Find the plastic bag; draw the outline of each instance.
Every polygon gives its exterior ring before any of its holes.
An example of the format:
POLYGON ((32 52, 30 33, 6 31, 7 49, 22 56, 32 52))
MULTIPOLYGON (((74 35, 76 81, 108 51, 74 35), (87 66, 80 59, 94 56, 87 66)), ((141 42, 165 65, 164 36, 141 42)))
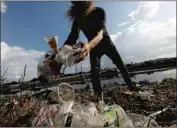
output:
POLYGON ((55 61, 59 63, 61 63, 67 66, 72 67, 70 66, 74 65, 74 63, 77 58, 77 57, 73 55, 78 49, 74 49, 73 47, 68 45, 64 45, 59 51, 55 58, 55 61))
POLYGON ((42 58, 38 64, 37 69, 37 73, 38 77, 42 76, 43 77, 48 81, 51 81, 52 79, 51 73, 51 69, 49 65, 50 62, 48 62, 50 61, 44 58, 42 58))

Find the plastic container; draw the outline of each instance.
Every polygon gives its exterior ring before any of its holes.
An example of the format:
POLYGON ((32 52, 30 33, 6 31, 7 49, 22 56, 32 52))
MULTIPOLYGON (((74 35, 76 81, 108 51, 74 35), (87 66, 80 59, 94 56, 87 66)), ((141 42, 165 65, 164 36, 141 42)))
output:
POLYGON ((103 119, 99 114, 94 103, 85 103, 84 105, 83 103, 81 110, 82 108, 81 113, 74 113, 73 119, 71 125, 71 127, 100 127, 104 126, 104 121, 103 119))
POLYGON ((82 105, 83 112, 89 114, 93 116, 97 116, 96 115, 98 112, 94 103, 90 102, 91 103, 86 103, 82 105))
POLYGON ((48 44, 51 49, 51 51, 58 52, 58 36, 48 36, 44 37, 44 39, 48 44))
POLYGON ((58 95, 59 99, 62 103, 62 105, 60 109, 56 115, 55 122, 54 126, 57 127, 63 127, 65 126, 68 115, 68 114, 71 110, 72 107, 74 103, 73 101, 75 97, 75 93, 74 90, 71 85, 68 84, 63 82, 64 83, 59 84, 58 89, 58 95))

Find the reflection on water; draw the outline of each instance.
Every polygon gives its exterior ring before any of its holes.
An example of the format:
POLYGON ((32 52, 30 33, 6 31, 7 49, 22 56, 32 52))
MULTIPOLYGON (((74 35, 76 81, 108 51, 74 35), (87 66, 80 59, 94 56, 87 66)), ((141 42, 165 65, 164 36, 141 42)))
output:
MULTIPOLYGON (((171 69, 173 70, 168 70, 164 71, 156 72, 153 73, 148 75, 149 74, 139 74, 134 77, 136 78, 132 78, 132 80, 137 82, 145 80, 145 79, 151 82, 159 81, 159 82, 163 80, 165 78, 176 78, 176 69, 171 69)), ((114 78, 112 79, 102 80, 101 82, 102 86, 106 84, 114 84, 115 82, 120 84, 124 83, 124 80, 121 78, 114 78)), ((72 86, 74 87, 72 88, 77 89, 82 89, 86 87, 86 84, 76 84, 72 86)), ((48 88, 50 90, 57 91, 57 86, 52 87, 48 88)), ((41 89, 40 91, 45 91, 45 89, 41 89)), ((23 91, 23 94, 27 93, 25 92, 27 91, 23 91)), ((17 94, 20 95, 20 92, 17 94)))
POLYGON ((133 79, 138 82, 139 81, 146 80, 144 79, 151 81, 149 82, 159 81, 159 82, 165 78, 176 78, 176 69, 172 69, 170 70, 158 72, 156 72, 154 73, 149 75, 145 74, 142 74, 136 75, 136 79, 133 79))
MULTIPOLYGON (((145 80, 147 80, 151 82, 159 81, 159 82, 163 80, 165 78, 176 78, 176 69, 172 69, 170 70, 155 72, 154 73, 147 75, 149 74, 139 74, 132 78, 132 80, 137 82, 145 80)), ((120 84, 124 83, 124 80, 121 78, 115 78, 111 79, 103 80, 101 82, 103 87, 104 84, 114 84, 115 82, 120 84)), ((83 88, 87 85, 74 85, 75 90, 76 89, 83 88)))

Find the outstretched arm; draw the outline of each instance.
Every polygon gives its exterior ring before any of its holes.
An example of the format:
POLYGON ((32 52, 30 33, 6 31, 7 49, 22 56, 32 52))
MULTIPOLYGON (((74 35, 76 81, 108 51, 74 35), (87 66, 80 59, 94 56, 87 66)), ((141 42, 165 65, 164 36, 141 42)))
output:
POLYGON ((96 27, 97 34, 94 38, 87 43, 84 43, 83 46, 82 50, 79 51, 74 54, 77 55, 81 54, 79 59, 75 61, 77 63, 81 61, 87 56, 91 49, 92 49, 100 43, 103 38, 103 32, 105 31, 105 27, 106 17, 105 12, 102 8, 98 8, 95 16, 96 21, 95 24, 97 24, 97 29, 96 27))
POLYGON ((65 45, 71 45, 71 46, 75 45, 77 40, 79 37, 79 30, 80 32, 79 27, 79 21, 75 18, 72 25, 70 34, 69 35, 67 39, 64 44, 65 45))
POLYGON ((98 45, 102 39, 103 37, 103 30, 100 30, 96 36, 89 42, 88 43, 90 47, 90 49, 91 49, 98 45))

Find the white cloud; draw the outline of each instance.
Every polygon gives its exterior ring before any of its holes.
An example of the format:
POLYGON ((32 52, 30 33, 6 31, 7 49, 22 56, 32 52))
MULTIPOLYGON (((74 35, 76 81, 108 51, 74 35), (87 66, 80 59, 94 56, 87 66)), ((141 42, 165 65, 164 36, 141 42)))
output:
POLYGON ((5 13, 7 11, 7 7, 5 2, 1 1, 1 13, 5 13))
POLYGON ((121 55, 122 55, 126 62, 132 62, 130 61, 137 62, 144 61, 150 59, 155 59, 159 57, 174 57, 176 52, 176 18, 173 18, 167 22, 159 22, 161 21, 155 22, 141 21, 137 22, 126 29, 125 30, 122 35, 116 40, 116 44, 115 44, 120 51, 121 55))
MULTIPOLYGON (((3 74, 7 68, 9 68, 8 72, 6 75, 10 81, 17 80, 20 78, 23 72, 25 64, 27 64, 27 67, 25 80, 30 80, 37 77, 37 65, 39 60, 45 53, 44 51, 28 50, 25 49, 21 47, 14 46, 10 46, 6 43, 5 42, 1 42, 1 73, 3 74)), ((88 71, 90 70, 90 66, 89 55, 82 63, 82 67, 83 71, 88 71)), ((67 67, 65 73, 75 73, 75 65, 71 67, 67 67)), ((81 63, 77 64, 77 72, 80 72, 81 70, 81 63)))
POLYGON ((110 35, 110 37, 113 42, 117 40, 121 35, 123 33, 120 32, 118 32, 115 34, 110 35))
MULTIPOLYGON (((119 36, 112 35, 114 43, 116 46, 122 58, 126 63, 135 62, 141 62, 146 60, 159 58, 168 57, 175 57, 176 55, 176 14, 174 10, 176 10, 176 7, 174 2, 141 2, 136 10, 131 12, 129 16, 135 19, 137 19, 132 22, 128 27, 121 31, 117 32, 122 34, 119 36), (165 14, 172 14, 170 15, 166 15, 164 16, 164 12, 166 12, 165 14), (172 10, 168 9, 172 7, 172 10)), ((104 65, 110 65, 111 60, 106 57, 103 57, 104 65)))
POLYGON ((16 80, 20 78, 23 72, 23 67, 24 69, 25 64, 27 64, 26 76, 25 80, 29 80, 35 77, 37 77, 37 67, 36 69, 38 62, 39 58, 43 56, 41 55, 44 55, 44 52, 42 51, 31 50, 27 50, 23 48, 14 46, 10 46, 6 43, 5 42, 1 42, 1 73, 3 73, 8 67, 9 69, 7 75, 8 79, 11 80, 16 80))
MULTIPOLYGON (((116 46, 122 58, 126 63, 135 62, 139 62, 144 61, 149 59, 153 59, 167 57, 172 57, 176 56, 176 13, 174 13, 176 7, 172 6, 173 10, 170 10, 172 3, 168 4, 169 3, 164 2, 163 7, 159 6, 162 2, 141 2, 139 6, 136 10, 131 12, 129 16, 136 19, 132 25, 129 21, 119 24, 119 26, 130 25, 122 31, 111 35, 112 40, 116 46), (167 20, 161 20, 157 19, 153 21, 153 17, 162 17, 167 20), (163 12, 167 12, 166 13, 165 17, 163 12), (169 16, 170 13, 170 18, 169 16)), ((18 47, 9 46, 7 43, 1 42, 1 69, 2 73, 9 67, 9 71, 8 75, 10 79, 14 79, 19 78, 23 70, 24 65, 27 64, 27 80, 37 76, 36 72, 37 60, 40 57, 45 53, 41 51, 28 50, 18 47)), ((101 67, 113 67, 112 61, 107 57, 103 56, 101 60, 101 67)), ((89 55, 83 62, 83 71, 90 71, 90 66, 89 55)), ((69 67, 66 69, 66 73, 75 73, 75 66, 69 67)), ((78 68, 78 72, 80 72, 80 62, 77 66, 78 68)))
MULTIPOLYGON (((134 22, 128 21, 125 22, 117 25, 120 26, 118 27, 127 25, 129 26, 122 31, 118 31, 117 33, 113 34, 110 35, 111 38, 118 50, 121 56, 125 63, 136 62, 140 62, 151 59, 154 59, 166 57, 175 57, 176 55, 176 15, 174 15, 174 7, 175 8, 172 3, 168 2, 155 2, 151 1, 153 2, 140 2, 140 4, 138 8, 130 14, 131 17, 136 19, 134 22), (164 12, 172 14, 170 18, 169 15, 165 15, 165 17, 163 12, 164 12), (163 18, 168 17, 166 20, 161 20, 160 17, 162 17, 163 15, 163 18), (153 17, 158 17, 159 19, 152 21, 153 17), (173 8, 172 12, 168 9, 172 7, 173 8), (164 6, 167 5, 169 6, 164 6)), ((108 57, 104 55, 101 59, 101 66, 102 68, 107 67, 116 67, 108 57)), ((90 65, 89 58, 88 58, 84 61, 86 66, 85 70, 90 70, 90 65)), ((68 70, 69 73, 72 69, 73 74, 75 71, 75 66, 74 66, 68 70)), ((78 64, 78 70, 81 70, 79 69, 80 64, 78 64)))
POLYGON ((117 26, 121 27, 126 25, 130 23, 130 21, 126 21, 124 22, 117 25, 117 26))
POLYGON ((132 19, 133 20, 147 20, 152 18, 158 13, 159 9, 159 7, 162 2, 154 1, 143 1, 142 3, 141 1, 137 9, 131 12, 129 15, 132 19))

